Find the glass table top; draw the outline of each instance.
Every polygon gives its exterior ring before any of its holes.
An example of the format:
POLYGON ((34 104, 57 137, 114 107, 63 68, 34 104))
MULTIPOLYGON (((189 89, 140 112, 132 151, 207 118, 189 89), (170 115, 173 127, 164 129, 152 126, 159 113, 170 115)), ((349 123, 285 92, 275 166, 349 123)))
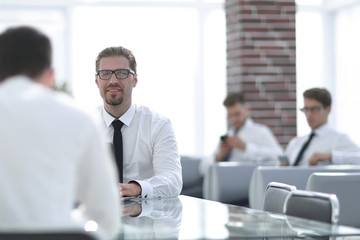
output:
POLYGON ((277 214, 272 214, 268 212, 232 205, 181 195, 175 198, 169 198, 145 200, 131 199, 124 203, 124 212, 129 215, 139 215, 135 217, 127 216, 123 216, 123 232, 121 238, 128 239, 243 239, 247 238, 252 239, 280 239, 284 238, 315 239, 328 239, 331 237, 342 239, 346 237, 350 239, 360 239, 360 229, 355 228, 324 223, 277 214))

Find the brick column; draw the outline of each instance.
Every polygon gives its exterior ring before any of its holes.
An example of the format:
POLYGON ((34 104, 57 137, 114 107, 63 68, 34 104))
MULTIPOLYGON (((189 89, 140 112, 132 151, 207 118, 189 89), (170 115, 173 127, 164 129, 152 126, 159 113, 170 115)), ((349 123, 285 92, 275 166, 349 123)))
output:
POLYGON ((243 91, 245 98, 250 104, 252 109, 251 115, 255 121, 268 125, 272 130, 282 146, 286 146, 289 140, 296 135, 296 72, 295 21, 295 0, 226 0, 225 6, 226 10, 227 40, 227 84, 228 92, 243 91))

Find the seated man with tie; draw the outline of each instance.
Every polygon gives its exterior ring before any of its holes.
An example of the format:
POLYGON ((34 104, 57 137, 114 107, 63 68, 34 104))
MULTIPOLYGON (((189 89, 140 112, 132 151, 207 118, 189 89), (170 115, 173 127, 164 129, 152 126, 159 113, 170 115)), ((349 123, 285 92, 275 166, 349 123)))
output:
POLYGON ((99 89, 101 97, 103 98, 103 106, 99 106, 99 112, 102 120, 107 130, 106 135, 108 142, 113 144, 114 151, 119 173, 119 186, 123 197, 139 196, 143 198, 172 197, 179 195, 182 188, 182 176, 180 158, 177 147, 177 143, 173 129, 169 119, 151 111, 146 107, 136 105, 132 103, 132 90, 137 85, 138 81, 135 57, 131 51, 122 47, 109 47, 100 52, 96 60, 96 68, 95 81, 99 89))
POLYGON ((304 102, 304 106, 301 110, 305 115, 312 132, 307 135, 293 138, 286 147, 285 154, 289 160, 289 165, 304 165, 302 166, 311 165, 346 164, 360 164, 360 148, 350 139, 348 135, 339 132, 331 128, 328 123, 328 116, 331 110, 331 103, 332 101, 330 93, 325 89, 317 88, 313 88, 303 92, 304 102))
POLYGON ((231 127, 226 135, 221 137, 218 149, 215 158, 216 161, 239 161, 256 162, 260 163, 266 161, 277 161, 278 157, 283 151, 277 140, 271 130, 266 126, 262 124, 256 123, 250 118, 250 109, 247 103, 245 102, 243 94, 239 93, 232 93, 227 96, 223 103, 227 111, 227 117, 231 127))

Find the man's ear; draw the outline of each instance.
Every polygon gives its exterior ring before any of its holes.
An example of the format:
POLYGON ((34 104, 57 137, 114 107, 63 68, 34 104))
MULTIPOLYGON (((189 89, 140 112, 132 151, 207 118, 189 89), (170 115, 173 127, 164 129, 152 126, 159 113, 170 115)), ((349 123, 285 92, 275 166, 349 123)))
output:
POLYGON ((95 82, 97 86, 98 87, 99 87, 98 78, 97 79, 97 74, 95 74, 95 82))
POLYGON ((250 105, 247 103, 246 102, 244 106, 245 108, 247 113, 250 113, 251 109, 250 105))
POLYGON ((50 68, 45 70, 44 71, 39 78, 39 82, 47 87, 51 88, 54 87, 55 82, 54 75, 54 70, 50 68))
POLYGON ((133 87, 136 87, 138 81, 136 72, 133 78, 133 87))
POLYGON ((326 107, 326 111, 328 115, 331 111, 331 106, 327 106, 329 107, 326 107))

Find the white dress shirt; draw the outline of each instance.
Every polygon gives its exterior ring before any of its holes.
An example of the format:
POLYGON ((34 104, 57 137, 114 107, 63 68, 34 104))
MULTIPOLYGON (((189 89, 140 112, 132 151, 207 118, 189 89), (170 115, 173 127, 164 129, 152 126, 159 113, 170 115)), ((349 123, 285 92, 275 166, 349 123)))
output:
MULTIPOLYGON (((339 164, 360 164, 360 148, 351 140, 347 134, 341 133, 333 129, 332 130, 327 122, 314 131, 315 135, 311 141, 309 145, 305 151, 299 165, 307 166, 310 157, 315 153, 331 153, 332 157, 331 162, 327 161, 320 161, 318 165, 339 164)), ((288 157, 290 165, 294 164, 296 157, 302 146, 307 140, 310 134, 307 135, 293 138, 289 143, 285 151, 285 155, 288 157)))
MULTIPOLYGON (((243 140, 246 144, 245 150, 235 148, 231 150, 229 161, 248 162, 257 162, 272 161, 277 162, 278 156, 282 154, 282 149, 274 135, 270 129, 266 126, 262 124, 256 123, 249 117, 237 133, 237 136, 243 140)), ((230 128, 228 134, 230 136, 234 136, 235 130, 234 128, 230 128)))
MULTIPOLYGON (((145 198, 162 197, 173 197, 180 194, 182 187, 182 176, 180 158, 177 147, 177 143, 173 129, 169 119, 159 115, 142 106, 132 105, 119 119, 125 124, 121 129, 123 140, 123 182, 136 181, 141 185, 142 191, 141 197, 145 198)), ((101 105, 99 110, 107 130, 106 138, 108 143, 113 143, 113 138, 114 130, 111 124, 114 119, 101 105)))
POLYGON ((74 102, 67 96, 53 91, 25 77, 17 76, 6 80, 0 84, 0 107, 1 111, 0 124, 0 225, 8 227, 34 226, 45 227, 58 227, 78 225, 73 218, 75 204, 80 204, 75 215, 83 220, 95 220, 109 238, 119 231, 121 220, 121 205, 117 182, 117 174, 108 149, 96 124, 93 117, 74 106, 74 102))

